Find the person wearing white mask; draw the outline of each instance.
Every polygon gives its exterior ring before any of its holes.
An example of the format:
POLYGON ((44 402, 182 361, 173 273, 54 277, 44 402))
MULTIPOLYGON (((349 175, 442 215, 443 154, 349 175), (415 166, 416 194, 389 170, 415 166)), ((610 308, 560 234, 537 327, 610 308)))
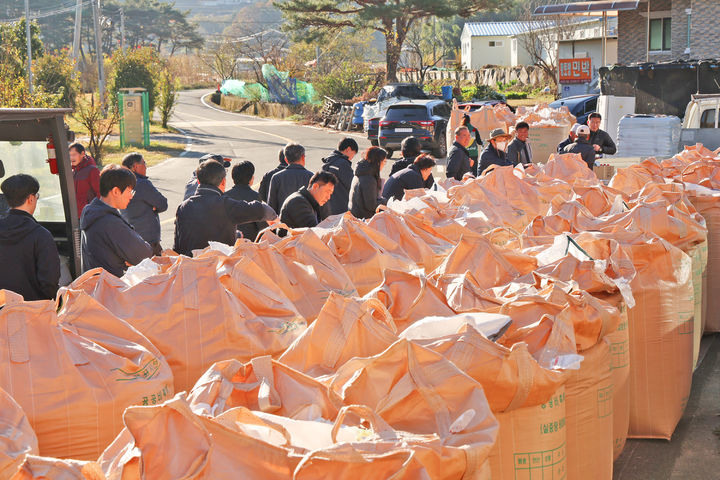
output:
POLYGON ((491 165, 506 166, 513 166, 512 162, 508 161, 506 154, 508 144, 512 136, 504 131, 501 127, 493 130, 490 134, 489 140, 480 157, 480 165, 478 171, 479 176, 491 165))

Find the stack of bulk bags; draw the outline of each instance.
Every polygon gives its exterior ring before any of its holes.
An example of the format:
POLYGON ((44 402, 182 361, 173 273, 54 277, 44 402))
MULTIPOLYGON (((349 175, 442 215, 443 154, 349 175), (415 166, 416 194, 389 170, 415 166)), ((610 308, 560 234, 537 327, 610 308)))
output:
POLYGON ((293 303, 299 312, 309 323, 317 316, 330 293, 334 292, 344 295, 357 295, 357 290, 341 265, 315 229, 308 229, 281 239, 267 240, 257 244, 248 242, 238 243, 231 256, 243 255, 248 257, 254 262, 275 282, 278 287, 293 303))
POLYGON ((299 419, 308 419, 323 418, 332 421, 337 413, 337 409, 330 399, 326 386, 314 379, 267 356, 255 358, 245 364, 233 359, 216 363, 200 378, 187 397, 194 412, 205 415, 217 416, 230 409, 241 406, 254 410, 299 419))
POLYGON ((615 240, 632 260, 637 273, 630 284, 636 306, 628 311, 630 350, 630 415, 629 438, 660 438, 669 439, 682 415, 690 392, 693 356, 693 311, 692 262, 689 256, 663 239, 640 232, 623 232, 611 233, 586 232, 574 236, 574 240, 593 258, 604 259, 608 249, 602 248, 603 240, 615 240))
MULTIPOLYGON (((257 314, 224 287, 217 273, 219 256, 203 256, 196 258, 180 256, 166 272, 146 278, 140 283, 130 286, 103 270, 96 269, 87 272, 76 280, 70 287, 90 291, 94 297, 116 315, 128 321, 150 339, 164 355, 173 371, 176 391, 188 390, 203 373, 215 362, 229 358, 248 360, 256 355, 279 354, 305 329, 306 322, 298 313, 285 309, 279 312, 261 312, 257 314)), ((262 285, 258 284, 252 294, 263 295, 262 285)), ((272 296, 277 297, 280 293, 275 291, 272 296)))
POLYGON ((497 432, 497 423, 490 410, 481 384, 468 376, 441 355, 413 342, 401 339, 379 354, 371 357, 353 358, 339 368, 329 387, 332 399, 339 405, 365 404, 394 429, 416 434, 433 436, 441 441, 443 458, 447 459, 443 476, 450 478, 460 478, 474 474, 482 478, 489 478, 488 454, 495 440, 497 432))
POLYGON ((59 297, 58 302, 50 301, 24 302, 19 296, 3 292, 0 320, 7 328, 0 345, 4 368, 0 369, 0 384, 23 408, 38 438, 40 455, 56 457, 68 457, 93 461, 122 428, 121 412, 128 406, 160 404, 173 395, 172 373, 167 363, 155 346, 129 324, 119 319, 86 294, 70 291, 59 297))
POLYGON ((379 300, 342 297, 336 294, 331 294, 315 322, 287 349, 278 360, 284 364, 328 383, 340 367, 352 358, 371 356, 383 351, 397 340, 397 328, 390 313, 379 300))
MULTIPOLYGON (((38 443, 37 438, 22 408, 4 390, 0 389, 0 478, 8 478, 15 472, 25 456, 38 453, 38 443)), ((6 291, 0 291, 0 295, 9 293, 6 291)))
POLYGON ((341 216, 334 216, 325 220, 316 230, 322 241, 326 244, 343 267, 360 295, 364 295, 381 284, 384 270, 391 269, 410 271, 417 269, 417 265, 397 243, 379 231, 370 227, 347 212, 341 216))
POLYGON ((412 260, 421 268, 427 272, 432 271, 442 260, 442 255, 437 255, 423 239, 411 229, 403 217, 385 211, 375 214, 368 222, 368 226, 380 232, 397 243, 412 260))
MULTIPOLYGON (((566 470, 565 455, 566 438, 565 433, 564 384, 567 377, 564 372, 540 365, 530 353, 525 343, 518 343, 509 348, 489 340, 470 325, 465 325, 456 332, 448 330, 444 333, 441 326, 434 336, 420 335, 424 332, 403 332, 401 336, 441 354, 464 372, 482 385, 491 408, 499 423, 498 437, 489 457, 492 479, 530 478, 535 475, 562 476, 566 470)), ((558 322, 549 344, 562 344, 562 325, 558 322)), ((569 351, 575 351, 571 341, 565 343, 569 351)))

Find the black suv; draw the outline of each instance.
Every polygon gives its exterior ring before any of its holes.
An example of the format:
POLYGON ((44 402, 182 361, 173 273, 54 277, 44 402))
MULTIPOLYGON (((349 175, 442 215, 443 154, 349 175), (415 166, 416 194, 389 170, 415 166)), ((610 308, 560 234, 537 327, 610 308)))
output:
POLYGON ((421 141, 423 149, 431 150, 434 156, 439 158, 447 156, 446 137, 446 127, 451 114, 451 107, 443 100, 408 100, 390 106, 385 115, 379 122, 378 139, 378 144, 387 151, 390 158, 393 152, 399 150, 402 140, 413 135, 421 141))

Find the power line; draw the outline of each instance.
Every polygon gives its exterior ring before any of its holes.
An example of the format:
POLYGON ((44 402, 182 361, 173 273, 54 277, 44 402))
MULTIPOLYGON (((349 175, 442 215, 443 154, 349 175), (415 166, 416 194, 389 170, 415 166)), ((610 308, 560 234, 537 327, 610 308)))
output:
MULTIPOLYGON (((73 4, 58 8, 54 8, 49 10, 42 11, 38 11, 29 15, 31 21, 36 19, 45 18, 71 12, 75 10, 77 6, 74 2, 73 4)), ((0 19, 0 24, 10 24, 19 22, 26 17, 24 16, 11 19, 0 19)), ((82 4, 83 8, 86 6, 90 6, 92 2, 85 2, 85 0, 82 4)))

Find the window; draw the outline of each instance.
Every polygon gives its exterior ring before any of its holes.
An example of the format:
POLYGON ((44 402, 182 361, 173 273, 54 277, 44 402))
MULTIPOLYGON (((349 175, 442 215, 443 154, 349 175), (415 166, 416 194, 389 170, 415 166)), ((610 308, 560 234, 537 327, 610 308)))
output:
POLYGON ((503 46, 503 42, 501 41, 489 41, 489 46, 492 47, 501 47, 503 46))
POLYGON ((585 103, 584 112, 584 114, 594 113, 597 109, 597 98, 594 98, 589 100, 585 103))
POLYGON ((649 51, 671 51, 671 18, 655 18, 650 20, 649 41, 649 51))
POLYGON ((435 106, 432 111, 432 115, 447 118, 449 118, 451 114, 451 107, 444 103, 435 106))
POLYGON ((710 109, 703 111, 700 121, 700 128, 715 128, 715 109, 710 109))

